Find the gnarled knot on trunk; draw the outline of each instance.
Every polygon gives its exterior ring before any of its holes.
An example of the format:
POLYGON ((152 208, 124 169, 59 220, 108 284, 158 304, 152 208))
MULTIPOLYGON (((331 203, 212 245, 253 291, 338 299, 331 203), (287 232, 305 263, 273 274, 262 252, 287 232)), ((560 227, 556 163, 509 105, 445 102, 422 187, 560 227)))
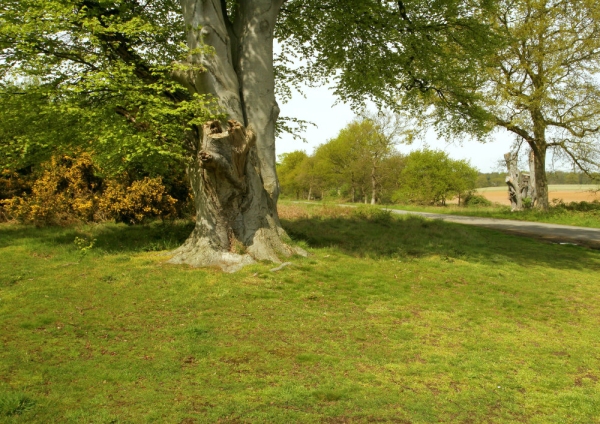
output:
POLYGON ((255 145, 256 137, 253 131, 244 127, 242 124, 234 120, 228 120, 228 131, 223 131, 220 121, 215 120, 206 123, 203 128, 202 150, 199 152, 198 157, 199 166, 206 170, 212 170, 222 176, 232 185, 237 189, 242 191, 246 191, 246 182, 245 169, 247 157, 250 149, 255 145))
POLYGON ((205 126, 205 133, 208 125, 208 129, 207 133, 210 134, 218 134, 223 132, 220 121, 216 120, 212 121, 209 121, 205 126))
POLYGON ((213 160, 213 156, 209 153, 204 151, 201 151, 198 156, 199 156, 200 163, 202 168, 210 168, 213 160))

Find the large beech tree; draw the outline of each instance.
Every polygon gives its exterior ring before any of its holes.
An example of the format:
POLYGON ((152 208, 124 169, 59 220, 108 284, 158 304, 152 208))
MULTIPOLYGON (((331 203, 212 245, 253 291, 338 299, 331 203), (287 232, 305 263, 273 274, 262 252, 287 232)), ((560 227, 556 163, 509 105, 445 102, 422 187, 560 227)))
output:
POLYGON ((498 127, 506 129, 520 141, 524 141, 532 151, 535 177, 536 207, 544 210, 548 209, 548 188, 546 172, 547 153, 552 151, 589 175, 600 172, 600 87, 598 76, 600 69, 600 2, 593 0, 502 0, 487 18, 503 43, 493 54, 481 57, 480 72, 467 74, 441 96, 431 92, 404 97, 404 106, 416 108, 416 112, 426 110, 416 97, 435 107, 428 110, 440 126, 454 133, 466 130, 481 134, 498 127))
MULTIPOLYGON (((353 0, 180 0, 3 0, 0 15, 0 67, 3 97, 17 96, 24 87, 46 95, 48 104, 72 115, 77 110, 86 122, 98 122, 98 128, 82 138, 117 157, 152 156, 179 159, 187 168, 196 203, 196 228, 184 245, 175 252, 172 262, 200 266, 217 265, 230 272, 256 260, 276 261, 297 251, 288 245, 276 212, 279 186, 275 170, 275 140, 279 111, 275 95, 288 96, 292 86, 305 79, 313 83, 333 78, 341 98, 359 107, 367 96, 380 104, 397 104, 397 89, 438 90, 474 68, 469 61, 487 47, 486 28, 478 17, 490 2, 473 0, 407 1, 353 0), (274 61, 273 40, 279 39, 284 54, 274 61), (287 66, 294 57, 303 58, 304 69, 287 66)), ((17 154, 28 154, 19 148, 28 141, 10 144, 17 154)))

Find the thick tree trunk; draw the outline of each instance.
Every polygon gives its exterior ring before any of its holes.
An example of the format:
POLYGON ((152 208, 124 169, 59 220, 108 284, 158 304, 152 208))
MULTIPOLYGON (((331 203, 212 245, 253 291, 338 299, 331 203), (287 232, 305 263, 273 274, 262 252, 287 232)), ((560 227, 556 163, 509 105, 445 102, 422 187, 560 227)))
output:
POLYGON ((283 0, 238 0, 232 19, 228 15, 222 0, 180 0, 187 29, 187 44, 194 53, 188 60, 193 66, 173 76, 193 93, 214 96, 229 119, 229 129, 223 130, 220 122, 213 121, 197 131, 194 142, 197 148, 188 170, 196 205, 196 227, 186 243, 176 250, 171 262, 202 266, 216 265, 227 271, 234 271, 256 260, 280 261, 280 257, 305 252, 291 248, 283 242, 287 237, 279 222, 276 206, 279 193, 279 186, 275 171, 275 125, 279 112, 274 93, 273 49, 273 29, 283 0), (207 47, 213 51, 206 54, 207 47))
POLYGON ((170 262, 175 263, 183 263, 195 266, 218 266, 231 273, 256 260, 268 260, 280 263, 279 256, 288 256, 297 252, 282 241, 286 236, 279 223, 278 216, 270 211, 268 194, 264 188, 259 169, 259 162, 256 147, 256 135, 235 121, 229 121, 229 130, 223 131, 218 120, 204 125, 202 146, 197 160, 188 170, 194 193, 197 217, 195 229, 184 245, 175 251, 175 255, 170 262))
POLYGON ((536 182, 535 159, 535 155, 532 149, 529 155, 529 162, 530 178, 529 183, 530 187, 529 192, 529 196, 532 202, 532 206, 536 206, 537 204, 536 182))
POLYGON ((532 149, 534 156, 534 176, 535 182, 536 208, 540 210, 547 211, 549 207, 547 179, 545 168, 546 152, 547 148, 546 137, 546 124, 541 110, 536 108, 531 111, 531 115, 533 123, 534 140, 529 141, 530 148, 532 149))

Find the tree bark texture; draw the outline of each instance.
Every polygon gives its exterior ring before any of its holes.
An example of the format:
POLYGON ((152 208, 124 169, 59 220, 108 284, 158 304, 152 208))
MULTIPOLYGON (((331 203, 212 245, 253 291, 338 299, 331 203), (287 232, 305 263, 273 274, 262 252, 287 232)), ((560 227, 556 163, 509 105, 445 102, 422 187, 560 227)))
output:
POLYGON ((522 210, 521 181, 520 174, 518 168, 518 153, 508 153, 504 155, 509 174, 506 178, 506 183, 508 187, 509 197, 511 204, 511 211, 518 211, 522 210))
MULTIPOLYGON (((530 187, 529 196, 532 200, 532 206, 536 206, 537 204, 536 176, 535 163, 535 155, 533 150, 531 150, 529 156, 529 162, 530 178, 529 183, 530 187)), ((544 174, 545 176, 545 171, 544 174)))
POLYGON ((535 184, 536 206, 539 210, 547 211, 549 207, 547 176, 545 171, 546 149, 539 149, 534 155, 534 171, 535 184))
POLYGON ((273 61, 273 29, 283 0, 239 0, 230 16, 222 0, 180 0, 187 29, 187 41, 192 53, 184 70, 173 76, 193 93, 214 96, 228 116, 228 128, 217 121, 207 123, 192 136, 197 149, 188 170, 196 205, 196 227, 184 245, 177 249, 171 262, 189 264, 195 266, 217 266, 231 272, 257 260, 280 262, 280 257, 305 252, 293 249, 284 242, 287 237, 279 222, 276 206, 279 193, 279 186, 275 170, 275 123, 280 112, 275 99, 273 61), (205 52, 209 46, 212 52, 205 52))
POLYGON ((534 170, 536 202, 536 208, 545 211, 549 209, 548 193, 547 178, 545 169, 545 165, 547 149, 546 131, 547 125, 541 110, 535 107, 531 111, 531 116, 533 124, 533 128, 534 140, 527 140, 534 154, 534 170))

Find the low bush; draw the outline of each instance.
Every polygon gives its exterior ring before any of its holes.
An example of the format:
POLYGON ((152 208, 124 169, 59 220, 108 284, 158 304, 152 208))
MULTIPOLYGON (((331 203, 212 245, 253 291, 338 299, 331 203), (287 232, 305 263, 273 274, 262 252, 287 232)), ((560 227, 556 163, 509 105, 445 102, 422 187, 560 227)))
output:
POLYGON ((99 172, 89 154, 83 153, 77 155, 53 157, 50 161, 42 165, 41 170, 28 192, 16 194, 9 198, 0 199, 0 220, 14 220, 19 222, 38 226, 55 225, 64 225, 76 222, 96 222, 110 220, 132 224, 137 224, 152 218, 176 218, 185 210, 185 201, 180 202, 168 193, 161 177, 151 178, 147 177, 127 184, 128 178, 116 179, 105 179, 98 176, 99 172))
POLYGON ((562 209, 570 211, 587 212, 596 211, 600 211, 600 201, 596 200, 589 202, 586 201, 565 203, 562 199, 553 199, 551 203, 552 207, 559 209, 562 209))
POLYGON ((59 225, 79 220, 86 221, 93 220, 102 180, 95 176, 93 163, 90 156, 86 154, 82 154, 76 157, 66 156, 54 157, 44 165, 40 177, 35 180, 29 195, 18 196, 2 201, 6 216, 24 223, 31 223, 39 226, 46 225, 59 225))
POLYGON ((465 197, 462 203, 466 206, 492 206, 492 202, 483 196, 472 192, 469 192, 465 197))
POLYGON ((140 181, 134 181, 129 187, 112 181, 108 183, 107 187, 99 201, 98 215, 105 219, 113 219, 117 222, 133 224, 141 223, 150 218, 154 218, 158 217, 162 219, 176 216, 177 212, 175 206, 177 200, 167 194, 161 178, 146 178, 140 181))
POLYGON ((27 193, 27 194, 31 193, 32 185, 34 181, 32 177, 30 168, 26 168, 17 171, 5 170, 0 171, 0 200, 5 200, 27 193))

